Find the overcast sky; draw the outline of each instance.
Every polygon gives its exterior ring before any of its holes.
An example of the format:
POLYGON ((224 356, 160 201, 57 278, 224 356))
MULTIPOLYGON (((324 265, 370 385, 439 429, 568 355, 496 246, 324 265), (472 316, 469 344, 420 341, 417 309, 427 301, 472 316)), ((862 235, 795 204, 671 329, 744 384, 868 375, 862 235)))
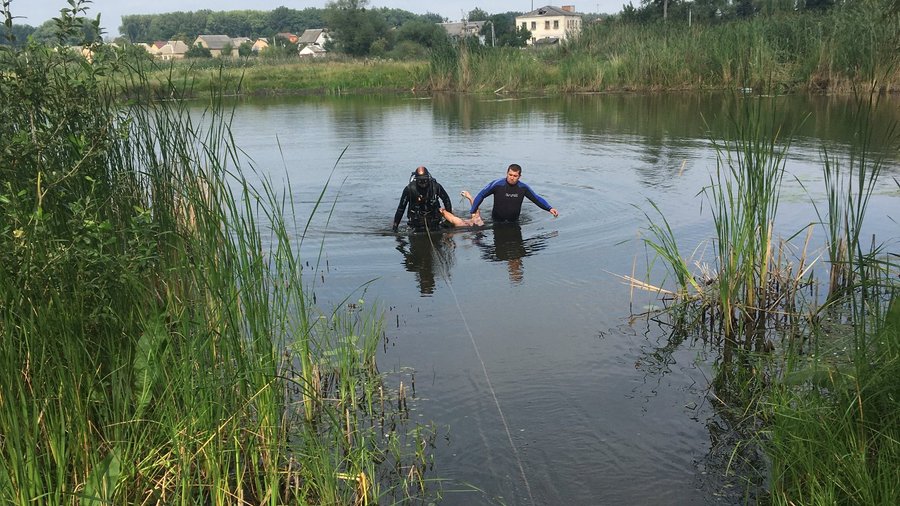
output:
MULTIPOLYGON (((88 14, 93 17, 101 13, 101 24, 105 28, 107 36, 117 36, 122 15, 143 14, 209 9, 215 11, 242 10, 270 10, 282 6, 298 10, 308 7, 324 8, 328 0, 94 0, 89 6, 88 14)), ((596 0, 586 3, 570 0, 562 2, 548 2, 544 0, 490 0, 486 1, 468 0, 369 0, 369 7, 383 7, 403 9, 418 14, 435 13, 456 22, 466 13, 477 7, 491 14, 512 11, 527 12, 546 5, 574 5, 577 12, 617 14, 629 0, 596 0)), ((39 26, 49 19, 58 15, 60 10, 69 6, 67 0, 11 0, 10 11, 16 16, 15 23, 39 26)), ((635 7, 640 4, 640 0, 634 0, 635 7)))

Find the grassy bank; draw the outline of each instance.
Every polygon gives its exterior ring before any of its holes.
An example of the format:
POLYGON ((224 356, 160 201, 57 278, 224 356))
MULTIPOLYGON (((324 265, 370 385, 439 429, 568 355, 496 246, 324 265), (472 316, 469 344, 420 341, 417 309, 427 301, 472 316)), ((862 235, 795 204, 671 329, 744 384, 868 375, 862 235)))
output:
POLYGON ((363 60, 339 58, 333 58, 328 60, 266 59, 232 60, 186 60, 169 64, 163 63, 140 62, 149 79, 140 85, 146 88, 139 91, 132 83, 127 83, 125 90, 130 94, 150 92, 152 96, 164 97, 171 92, 170 82, 180 83, 174 93, 178 96, 195 97, 220 89, 231 95, 265 96, 274 95, 333 95, 349 93, 391 93, 415 91, 426 79, 427 63, 414 61, 363 60))
POLYGON ((855 122, 859 135, 846 158, 838 159, 823 150, 823 179, 828 200, 825 206, 811 206, 820 221, 784 240, 774 236, 780 190, 791 139, 756 103, 734 112, 732 137, 718 142, 719 163, 704 194, 713 215, 713 255, 709 258, 685 258, 662 210, 654 207, 646 241, 668 268, 674 284, 667 293, 675 333, 699 335, 719 351, 712 395, 721 413, 744 438, 732 455, 733 462, 746 459, 770 486, 769 499, 776 504, 894 504, 900 495, 896 471, 900 456, 900 308, 897 254, 864 234, 867 207, 882 175, 883 161, 868 150, 873 137, 898 146, 895 129, 874 129, 869 118, 878 106, 875 92, 860 100, 855 122), (807 250, 813 233, 826 238, 823 253, 807 250), (819 255, 827 259, 827 268, 813 268, 819 255), (768 458, 759 460, 753 448, 762 449, 768 458), (692 265, 709 265, 699 272, 692 265))
POLYGON ((197 94, 218 87, 235 94, 330 94, 371 92, 422 91, 541 93, 748 89, 764 93, 784 92, 849 93, 855 88, 873 85, 881 92, 900 92, 900 12, 887 0, 851 2, 824 12, 809 11, 780 13, 724 22, 688 23, 686 19, 671 19, 665 23, 625 22, 620 16, 587 26, 579 37, 563 45, 543 48, 486 47, 472 41, 434 48, 428 61, 402 61, 331 56, 323 59, 271 58, 200 59, 160 64, 150 80, 160 90, 173 77, 197 94))
POLYGON ((586 27, 579 38, 565 45, 539 50, 522 50, 506 48, 461 47, 433 55, 430 82, 431 88, 464 91, 553 92, 652 91, 752 88, 758 92, 851 92, 854 86, 876 82, 880 91, 900 91, 900 15, 890 2, 852 2, 822 14, 806 12, 754 17, 746 20, 688 26, 687 20, 671 20, 667 23, 640 24, 611 20, 586 27))
MULTIPOLYGON (((0 122, 5 126, 0 141, 0 336, 0 502, 7 504, 382 504, 424 495, 429 430, 408 424, 402 384, 390 384, 377 372, 374 355, 383 333, 378 309, 360 310, 360 303, 323 311, 311 304, 295 239, 287 230, 300 230, 289 199, 269 185, 248 185, 218 92, 208 94, 202 118, 180 101, 142 101, 139 95, 123 106, 117 82, 146 90, 147 76, 124 66, 86 65, 76 57, 34 45, 22 51, 0 48, 0 122)), ((179 83, 163 83, 173 95, 179 83)))

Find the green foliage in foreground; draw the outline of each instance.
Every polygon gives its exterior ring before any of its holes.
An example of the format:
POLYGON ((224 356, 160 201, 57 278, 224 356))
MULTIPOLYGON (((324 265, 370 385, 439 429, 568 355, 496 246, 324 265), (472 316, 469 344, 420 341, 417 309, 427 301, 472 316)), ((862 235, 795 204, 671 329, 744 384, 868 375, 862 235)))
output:
POLYGON ((375 369, 374 356, 382 331, 376 311, 317 311, 306 296, 295 237, 288 230, 301 230, 282 196, 266 183, 253 188, 242 175, 239 156, 228 129, 227 114, 214 93, 201 118, 180 101, 118 103, 121 93, 106 76, 121 72, 134 89, 147 89, 143 76, 115 66, 87 65, 81 57, 32 45, 22 51, 0 48, 0 198, 0 407, 0 504, 341 504, 390 502, 422 494, 429 431, 418 427, 405 434, 405 415, 375 369))
POLYGON ((802 504, 834 504, 887 505, 896 504, 900 493, 900 382, 900 299, 895 298, 889 312, 882 321, 865 350, 863 360, 850 363, 833 359, 843 354, 832 354, 832 360, 814 359, 795 369, 768 397, 766 408, 771 414, 771 424, 764 434, 765 446, 772 458, 772 502, 779 505, 802 504))

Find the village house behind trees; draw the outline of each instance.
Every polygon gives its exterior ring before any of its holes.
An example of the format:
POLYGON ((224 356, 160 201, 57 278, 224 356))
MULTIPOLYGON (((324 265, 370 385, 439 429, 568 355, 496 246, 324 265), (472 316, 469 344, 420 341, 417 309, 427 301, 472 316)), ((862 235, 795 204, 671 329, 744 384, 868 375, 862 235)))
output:
POLYGON ((581 14, 576 13, 573 5, 565 5, 561 7, 545 6, 516 17, 516 26, 529 30, 533 36, 527 43, 530 45, 551 44, 559 43, 576 36, 580 33, 582 26, 582 18, 581 14))

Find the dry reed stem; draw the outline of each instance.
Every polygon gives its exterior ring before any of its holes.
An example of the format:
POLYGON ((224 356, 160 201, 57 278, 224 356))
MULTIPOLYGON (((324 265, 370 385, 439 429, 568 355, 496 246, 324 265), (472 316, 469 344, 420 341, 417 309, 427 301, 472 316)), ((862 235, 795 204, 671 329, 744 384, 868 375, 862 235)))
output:
POLYGON ((676 297, 678 294, 669 290, 664 289, 639 280, 631 276, 617 274, 607 271, 609 273, 629 283, 631 288, 639 288, 644 290, 656 292, 662 294, 669 295, 676 297))

